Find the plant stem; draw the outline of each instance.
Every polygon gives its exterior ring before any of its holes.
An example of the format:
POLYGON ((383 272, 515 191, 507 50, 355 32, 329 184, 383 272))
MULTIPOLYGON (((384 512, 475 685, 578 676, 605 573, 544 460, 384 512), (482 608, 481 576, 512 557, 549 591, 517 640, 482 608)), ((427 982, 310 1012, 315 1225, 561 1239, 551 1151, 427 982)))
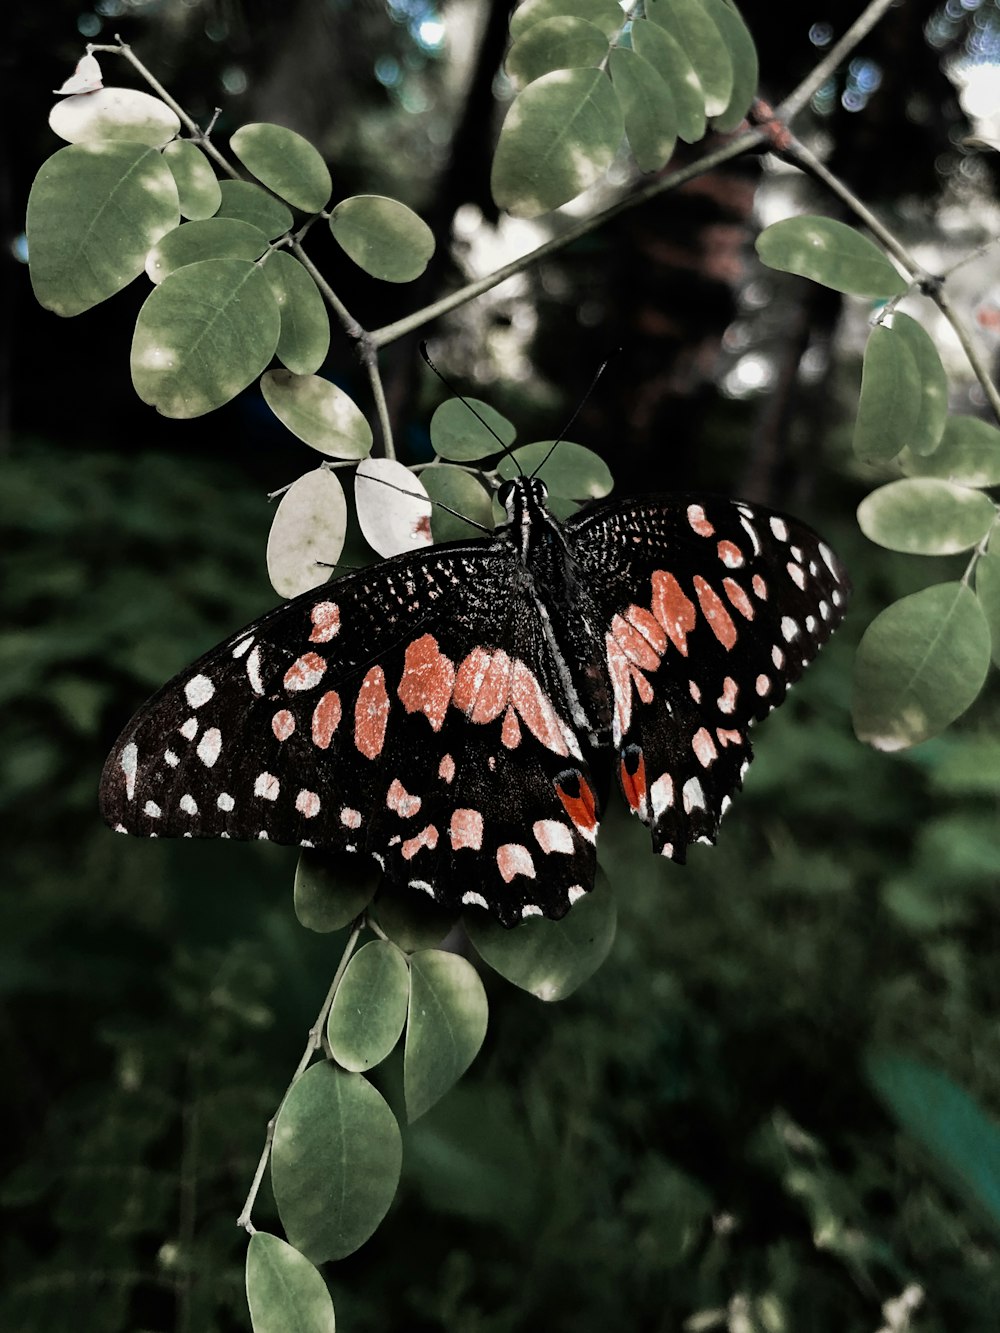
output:
POLYGON ((87 49, 88 53, 96 52, 117 54, 125 57, 154 91, 174 112, 203 150, 230 178, 239 179, 239 174, 212 143, 207 134, 186 112, 140 60, 135 55, 131 48, 116 34, 116 45, 98 45, 88 44, 87 49))
POLYGON ((1000 423, 1000 392, 990 374, 988 366, 967 327, 958 315, 945 291, 943 280, 938 276, 928 274, 896 235, 870 211, 846 184, 833 174, 812 150, 793 137, 783 151, 783 156, 820 180, 866 225, 905 270, 908 277, 916 283, 922 293, 936 305, 951 326, 982 389, 996 419, 1000 423))
POLYGON ((793 120, 831 76, 846 57, 898 0, 871 0, 862 13, 821 61, 781 103, 777 109, 778 118, 786 122, 793 120))
POLYGON ((271 1152, 277 1118, 294 1084, 309 1064, 314 1054, 322 1045, 326 1020, 341 982, 362 930, 367 922, 363 912, 354 922, 343 953, 320 1011, 309 1032, 305 1049, 289 1084, 274 1114, 268 1122, 263 1149, 255 1171, 249 1192, 236 1225, 242 1227, 251 1235, 256 1231, 251 1220, 252 1209, 259 1191, 271 1152))

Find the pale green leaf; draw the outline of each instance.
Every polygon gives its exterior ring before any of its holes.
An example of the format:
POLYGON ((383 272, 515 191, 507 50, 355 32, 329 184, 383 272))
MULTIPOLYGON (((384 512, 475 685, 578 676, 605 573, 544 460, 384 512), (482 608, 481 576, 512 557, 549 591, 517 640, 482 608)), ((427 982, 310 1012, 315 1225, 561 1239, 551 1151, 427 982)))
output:
POLYGON ((505 70, 515 88, 521 88, 550 71, 562 69, 598 66, 608 55, 608 40, 598 27, 582 19, 560 15, 533 24, 511 47, 505 60, 505 70))
POLYGON ((400 283, 412 281, 423 273, 435 247, 434 236, 427 224, 413 211, 395 199, 374 195, 358 195, 344 200, 335 207, 330 216, 330 229, 338 243, 355 263, 372 276, 382 280, 400 283))
POLYGON ((617 0, 524 0, 514 11, 510 23, 510 32, 512 39, 517 40, 534 25, 553 17, 565 15, 582 19, 595 24, 608 39, 620 31, 625 21, 625 16, 617 0))
POLYGON ((713 19, 729 52, 733 71, 733 88, 729 104, 723 113, 714 118, 713 127, 718 133, 730 133, 738 128, 746 116, 756 94, 759 75, 758 58, 754 40, 738 10, 729 0, 702 0, 713 19))
POLYGON ((900 460, 906 474, 917 476, 932 476, 970 486, 989 487, 1000 485, 1000 431, 993 425, 976 417, 959 415, 947 418, 940 444, 931 455, 922 457, 907 452, 900 460))
POLYGON ((946 373, 934 342, 921 325, 909 316, 897 311, 893 317, 892 333, 904 341, 915 363, 919 382, 918 417, 909 446, 916 455, 928 455, 933 453, 941 441, 948 413, 948 385, 946 373))
POLYGON ((706 130, 705 95, 699 78, 685 52, 677 40, 658 25, 648 20, 642 19, 635 22, 632 29, 632 45, 636 53, 650 64, 663 80, 672 97, 676 117, 677 135, 688 144, 702 139, 706 130))
POLYGON ((661 76, 642 56, 625 48, 615 48, 610 55, 609 67, 613 87, 619 100, 630 149, 641 171, 649 172, 661 169, 673 154, 677 131, 677 117, 673 96, 661 76))
POLYGON ((318 1270, 298 1251, 279 1238, 261 1231, 255 1231, 249 1242, 246 1266, 246 1291, 253 1333, 335 1333, 335 1318, 333 1304, 326 1284, 318 1270))
POLYGON ((706 114, 710 117, 718 116, 725 112, 731 100, 733 88, 733 66, 729 51, 712 16, 699 0, 646 0, 645 11, 647 18, 655 22, 679 42, 697 74, 704 93, 706 114))
POLYGON ((429 427, 432 445, 439 456, 454 461, 472 461, 493 455, 512 444, 516 436, 516 428, 507 419, 485 402, 475 398, 452 398, 441 403, 434 412, 429 427))
POLYGON ((1000 666, 1000 554, 988 553, 977 559, 975 570, 975 593, 990 630, 993 662, 1000 666))
POLYGON ((868 1079, 875 1092, 906 1131, 924 1146, 943 1181, 976 1207, 996 1232, 1000 1232, 1000 1122, 943 1072, 906 1055, 894 1052, 871 1052, 865 1062, 868 1079))
POLYGON ((289 370, 298 375, 309 375, 317 371, 326 359, 330 341, 330 325, 326 307, 314 281, 299 260, 284 250, 271 252, 264 267, 264 273, 279 308, 281 323, 276 355, 289 370))
POLYGON ((359 525, 367 543, 384 558, 430 545, 432 540, 430 521, 432 507, 427 493, 420 480, 407 468, 399 462, 385 458, 366 458, 358 467, 355 480, 355 502, 359 525))
POLYGON ((854 727, 859 738, 879 750, 893 751, 910 747, 940 732, 967 709, 982 688, 990 662, 990 632, 983 612, 970 587, 957 582, 932 586, 893 603, 869 625, 861 641, 855 661, 853 712, 854 727))
POLYGON ((859 525, 868 539, 888 549, 921 555, 948 555, 971 549, 981 541, 996 520, 996 507, 990 499, 980 491, 938 479, 917 478, 898 480, 878 488, 862 501, 857 512, 859 525))
POLYGON ((431 518, 432 534, 436 542, 479 537, 484 534, 472 524, 493 528, 491 495, 476 477, 463 469, 449 464, 442 464, 422 469, 420 476, 427 493, 435 504, 431 518))
POLYGON ((550 72, 529 85, 512 103, 503 124, 493 161, 491 181, 493 196, 498 205, 516 216, 531 218, 566 203, 601 178, 611 163, 624 133, 622 114, 609 79, 600 70, 576 69, 550 72))
POLYGON ((384 932, 395 945, 406 953, 432 948, 441 943, 454 927, 458 919, 457 911, 443 907, 428 897, 405 886, 398 886, 386 881, 382 886, 373 907, 373 915, 384 932))
POLYGON ((282 1223, 290 1242, 314 1263, 342 1258, 358 1249, 375 1231, 391 1204, 399 1179, 402 1151, 398 1125, 383 1097, 360 1075, 341 1070, 328 1061, 309 1067, 293 1084, 278 1114, 274 1133, 271 1161, 272 1188, 282 1223))
POLYGON ((783 220, 766 228, 757 239, 756 248, 762 262, 770 267, 809 278, 834 290, 863 297, 884 298, 900 295, 907 290, 908 282, 893 266, 876 245, 851 227, 827 217, 804 215, 783 220))
POLYGON ((307 848, 300 851, 294 879, 294 907, 297 918, 304 927, 319 933, 328 933, 341 929, 355 920, 371 901, 379 884, 379 873, 369 858, 350 853, 338 854, 307 848))
POLYGON ((118 292, 142 272, 148 250, 180 222, 177 192, 171 172, 157 151, 135 143, 74 145, 60 150, 41 165, 31 189, 26 212, 31 283, 38 302, 63 317, 79 314, 118 292))
POLYGON ((485 991, 476 969, 459 955, 436 950, 414 952, 410 959, 410 1000, 404 1056, 404 1090, 408 1121, 412 1123, 444 1095, 469 1067, 481 1047, 487 1029, 488 1009, 485 991))
POLYGON ((96 91, 66 98, 54 106, 49 117, 49 125, 58 136, 73 144, 121 142, 140 143, 150 147, 159 148, 175 137, 181 126, 176 114, 160 99, 142 91, 126 88, 104 87, 96 91))
POLYGON ((328 1019, 327 1037, 333 1057, 343 1067, 353 1072, 364 1072, 378 1064, 388 1056, 399 1040, 406 1018, 409 995, 409 974, 404 954, 391 942, 376 940, 365 944, 351 960, 338 988, 328 1019))
POLYGON ((321 467, 304 474, 285 491, 274 515, 268 538, 266 556, 268 574, 275 591, 284 597, 291 598, 327 582, 343 548, 347 525, 347 505, 342 485, 334 471, 321 467))
POLYGON ((551 496, 580 500, 600 498, 609 494, 613 486, 613 479, 606 463, 587 447, 562 439, 553 450, 553 441, 539 441, 521 446, 499 460, 497 472, 502 479, 511 480, 520 475, 536 475, 545 483, 551 496))
POLYGON ((617 919, 616 904, 605 874, 599 868, 594 889, 576 902, 559 922, 532 916, 514 929, 506 929, 484 912, 469 910, 463 920, 470 939, 480 956, 505 979, 545 1001, 556 1001, 568 997, 595 972, 610 952, 615 936, 617 919))
POLYGON ((181 216, 193 220, 206 220, 216 213, 222 201, 222 195, 218 179, 203 152, 189 140, 175 139, 164 146, 163 156, 173 175, 178 192, 181 216))
POLYGON ((868 461, 887 461, 897 455, 914 437, 921 408, 921 390, 917 366, 906 340, 897 336, 894 330, 880 324, 871 329, 865 348, 861 390, 853 439, 855 453, 868 461))
POLYGON ((301 135, 285 127, 268 123, 253 123, 241 127, 231 136, 230 145, 233 152, 250 172, 269 189, 296 208, 307 213, 317 213, 324 209, 330 197, 332 186, 329 170, 317 149, 301 135))
POLYGON ((160 283, 168 274, 189 264, 209 259, 224 258, 255 260, 268 248, 268 240, 259 229, 236 219, 214 217, 201 221, 186 223, 167 233, 149 252, 145 266, 147 276, 155 283, 160 283))
POLYGON ((231 400, 260 374, 275 352, 280 326, 280 314, 267 282, 257 264, 237 259, 215 259, 190 264, 170 274, 152 291, 140 310, 132 343, 131 364, 133 383, 140 398, 167 417, 186 418, 200 416, 231 400))
POLYGON ((221 217, 233 217, 256 226, 272 241, 292 228, 293 217, 289 209, 256 183, 231 180, 221 180, 220 185, 222 200, 217 215, 221 217))
POLYGON ((321 453, 334 457, 355 460, 367 457, 371 450, 373 439, 371 428, 365 416, 347 393, 336 385, 316 375, 296 375, 287 370, 267 371, 261 378, 262 393, 270 408, 289 430, 304 442, 321 453))

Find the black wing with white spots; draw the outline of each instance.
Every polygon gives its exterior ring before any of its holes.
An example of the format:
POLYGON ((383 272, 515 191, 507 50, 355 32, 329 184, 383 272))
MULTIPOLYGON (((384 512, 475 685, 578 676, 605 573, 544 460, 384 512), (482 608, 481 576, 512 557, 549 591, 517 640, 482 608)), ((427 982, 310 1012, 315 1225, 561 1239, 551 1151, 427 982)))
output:
POLYGON ((842 619, 851 587, 841 562, 812 529, 789 517, 745 503, 691 496, 669 496, 604 504, 567 522, 567 539, 604 617, 606 665, 613 692, 612 744, 617 753, 618 782, 628 805, 651 828, 654 850, 681 863, 693 841, 715 842, 720 822, 752 759, 749 727, 776 708, 842 619))

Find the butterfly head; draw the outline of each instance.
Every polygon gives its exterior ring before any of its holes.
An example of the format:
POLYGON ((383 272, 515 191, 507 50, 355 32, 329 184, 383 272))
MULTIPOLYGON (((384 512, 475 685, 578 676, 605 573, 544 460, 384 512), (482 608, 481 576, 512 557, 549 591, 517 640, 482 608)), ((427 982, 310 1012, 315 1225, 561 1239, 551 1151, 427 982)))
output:
POLYGON ((545 483, 538 477, 521 476, 501 483, 497 492, 497 497, 506 510, 508 524, 517 526, 531 510, 545 509, 548 492, 545 483))

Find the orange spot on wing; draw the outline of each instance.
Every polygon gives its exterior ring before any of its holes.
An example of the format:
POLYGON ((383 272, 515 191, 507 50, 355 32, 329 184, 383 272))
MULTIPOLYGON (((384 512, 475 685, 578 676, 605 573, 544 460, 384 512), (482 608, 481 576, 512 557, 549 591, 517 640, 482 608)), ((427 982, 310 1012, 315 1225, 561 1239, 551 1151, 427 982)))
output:
POLYGON ((512 707, 508 706, 504 718, 501 734, 502 743, 509 749, 514 749, 520 744, 521 736, 520 727, 515 713, 512 707))
POLYGON ((597 816, 596 799, 593 791, 581 773, 565 774, 563 780, 557 779, 554 785, 557 795, 577 829, 591 841, 595 841, 598 822, 597 816))
POLYGON ((514 665, 510 694, 511 700, 518 714, 535 738, 554 753, 565 756, 569 753, 564 732, 553 704, 527 666, 518 660, 514 665))
POLYGON ((410 860, 423 848, 434 849, 438 841, 438 831, 434 825, 428 825, 413 837, 404 841, 401 846, 400 850, 402 857, 406 860, 410 860))
POLYGON ((611 634, 629 660, 647 671, 655 671, 659 666, 661 653, 657 653, 641 631, 620 615, 614 615, 611 625, 611 634))
POLYGON ((449 837, 454 850, 466 848, 479 851, 482 845, 484 823, 482 816, 478 811, 471 809, 456 809, 452 814, 449 827, 449 837))
POLYGON ((755 614, 753 606, 748 596, 742 587, 731 578, 727 577, 723 579, 723 586, 730 602, 746 619, 753 620, 755 614))
POLYGON ((736 730, 717 728, 716 735, 723 747, 729 744, 741 745, 744 741, 744 736, 740 731, 736 730))
POLYGON ((422 712, 435 732, 441 730, 450 701, 455 681, 455 669, 453 664, 439 649, 437 641, 429 633, 410 643, 406 650, 403 671, 397 693, 407 712, 422 712))
POLYGON ((744 559, 742 552, 735 544, 727 540, 718 542, 718 551, 719 559, 729 568, 737 568, 743 565, 744 559))
POLYGON ((693 582, 702 612, 709 625, 719 642, 729 651, 734 645, 737 638, 737 632, 734 624, 719 596, 704 579, 696 575, 693 582))
POLYGON ((491 652, 478 646, 470 652, 460 665, 456 674, 453 695, 454 703, 474 722, 481 724, 490 721, 501 713, 509 701, 513 665, 510 658, 501 650, 491 652))
POLYGON ((363 681, 355 705, 355 743, 358 750, 368 758, 374 759, 382 752, 389 710, 389 700, 386 692, 384 674, 380 666, 370 668, 363 681))
POLYGON ((301 691, 313 688, 319 682, 326 670, 326 660, 317 653, 309 652, 298 658, 287 670, 283 679, 284 688, 288 691, 301 691))
POLYGON ((695 734, 692 741, 692 747, 696 757, 701 765, 706 768, 717 758, 718 754, 716 747, 707 729, 702 727, 695 734))
POLYGON ((320 643, 327 642, 336 636, 340 628, 340 614, 338 605, 328 600, 317 604, 311 609, 310 616, 313 626, 309 638, 309 642, 320 643))
POLYGON ((651 612, 640 606, 631 604, 624 613, 624 618, 631 625, 645 638, 659 658, 665 651, 667 640, 662 626, 651 612))
POLYGON ((652 578, 652 612, 670 640, 682 655, 687 656, 686 634, 696 626, 697 616, 695 606, 685 594, 672 574, 662 571, 654 571, 652 578))
POLYGON ((296 725, 294 716, 289 710, 285 709, 277 712, 272 719, 272 730, 277 740, 284 743, 293 733, 296 725))
POLYGON ((639 813, 645 809, 647 797, 647 782, 644 757, 640 749, 636 755, 623 756, 620 765, 620 775, 622 790, 629 805, 634 812, 639 813), (634 770, 629 770, 629 758, 634 759, 634 770))
POLYGON ((314 709, 311 726, 313 743, 319 748, 327 749, 341 718, 341 702, 338 694, 333 690, 325 692, 314 709))

